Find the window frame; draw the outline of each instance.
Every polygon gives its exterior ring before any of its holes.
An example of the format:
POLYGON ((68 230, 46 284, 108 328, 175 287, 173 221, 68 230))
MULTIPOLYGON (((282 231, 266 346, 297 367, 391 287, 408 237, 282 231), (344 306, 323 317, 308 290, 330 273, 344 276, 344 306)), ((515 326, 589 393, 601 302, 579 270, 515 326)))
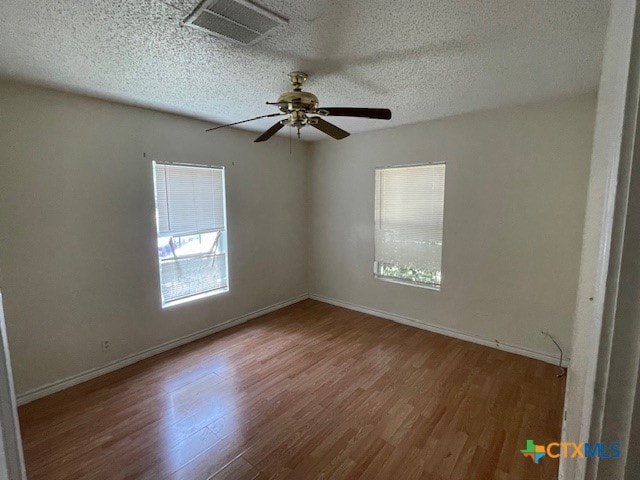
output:
MULTIPOLYGON (((226 186, 226 170, 224 166, 178 162, 173 162, 153 160, 152 165, 154 200, 155 244, 157 245, 160 234, 159 229, 160 227, 158 209, 158 205, 156 165, 162 165, 176 167, 205 168, 210 169, 221 170, 222 174, 222 196, 223 228, 211 229, 199 231, 184 231, 170 237, 171 238, 200 235, 210 233, 219 232, 220 237, 214 242, 220 242, 224 244, 226 286, 211 290, 207 290, 182 297, 176 298, 169 301, 165 301, 162 290, 162 259, 159 254, 157 246, 155 253, 157 261, 157 276, 159 283, 160 302, 163 309, 178 305, 183 304, 229 292, 230 288, 229 267, 229 257, 227 211, 226 186)), ((211 255, 207 253, 189 254, 179 258, 181 259, 190 258, 203 258, 211 255)))
POLYGON ((444 248, 445 214, 444 216, 444 202, 446 190, 446 161, 437 161, 433 162, 429 162, 409 164, 389 165, 375 167, 374 172, 374 216, 373 261, 373 279, 402 285, 406 285, 438 292, 442 290, 443 283, 442 252, 444 248), (376 202, 380 200, 376 196, 377 189, 376 180, 376 173, 380 170, 417 167, 437 166, 444 165, 445 169, 443 197, 443 214, 441 255, 440 266, 440 283, 438 284, 423 282, 380 274, 379 262, 376 253, 376 231, 378 219, 376 215, 376 202))

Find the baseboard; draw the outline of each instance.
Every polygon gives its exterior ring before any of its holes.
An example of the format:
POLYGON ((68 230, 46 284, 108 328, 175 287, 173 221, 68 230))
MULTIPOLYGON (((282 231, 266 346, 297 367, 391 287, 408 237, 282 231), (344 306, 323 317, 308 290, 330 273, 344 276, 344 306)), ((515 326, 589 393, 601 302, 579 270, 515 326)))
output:
MULTIPOLYGON (((538 352, 524 347, 498 342, 492 339, 483 338, 461 332, 456 330, 392 313, 363 306, 321 295, 315 294, 310 294, 309 298, 326 303, 356 311, 387 319, 395 322, 466 341, 506 351, 512 353, 542 361, 556 365, 558 364, 558 358, 543 352, 538 352)), ((567 367, 569 363, 569 359, 563 359, 563 366, 567 367)))
POLYGON ((104 366, 95 368, 48 384, 26 392, 17 396, 17 404, 22 405, 68 388, 135 363, 147 358, 229 328, 246 322, 250 320, 309 298, 308 294, 304 294, 254 311, 200 331, 164 343, 110 363, 104 366))

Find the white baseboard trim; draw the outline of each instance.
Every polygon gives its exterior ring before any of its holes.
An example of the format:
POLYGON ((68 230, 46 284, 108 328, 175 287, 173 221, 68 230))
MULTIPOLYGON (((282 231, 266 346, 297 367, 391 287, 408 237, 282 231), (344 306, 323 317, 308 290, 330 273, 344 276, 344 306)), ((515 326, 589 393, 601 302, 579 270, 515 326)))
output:
POLYGON ((17 396, 17 404, 22 405, 92 379, 114 371, 166 351, 243 323, 253 319, 309 298, 308 294, 304 294, 266 307, 265 307, 191 334, 164 343, 135 354, 130 355, 103 366, 88 370, 78 374, 56 381, 26 392, 17 396))
MULTIPOLYGON (((558 358, 543 352, 538 352, 524 347, 507 344, 484 338, 468 334, 452 329, 426 322, 421 321, 408 317, 387 312, 316 294, 310 294, 309 298, 326 303, 356 311, 390 320, 402 324, 410 326, 481 345, 495 348, 548 363, 558 365, 558 358)), ((569 363, 569 359, 565 358, 562 366, 567 367, 569 363)))

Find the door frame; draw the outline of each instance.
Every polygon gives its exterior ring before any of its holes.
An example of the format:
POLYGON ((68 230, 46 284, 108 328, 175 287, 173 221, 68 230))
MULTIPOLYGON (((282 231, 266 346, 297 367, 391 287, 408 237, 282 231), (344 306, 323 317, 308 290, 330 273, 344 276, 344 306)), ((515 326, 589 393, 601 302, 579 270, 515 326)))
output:
POLYGON ((630 472, 628 461, 634 454, 629 451, 635 446, 631 426, 637 422, 637 389, 640 358, 640 330, 638 314, 640 283, 640 266, 634 259, 640 257, 640 246, 637 241, 638 229, 634 224, 640 222, 640 166, 638 118, 640 91, 640 13, 636 0, 612 0, 598 99, 578 290, 574 327, 572 357, 568 375, 562 435, 562 442, 620 442, 620 459, 601 461, 598 457, 586 458, 560 459, 559 479, 566 480, 624 479, 630 472))
POLYGON ((0 291, 0 478, 5 478, 13 480, 26 480, 26 476, 18 418, 14 387, 4 315, 2 304, 2 294, 0 291))

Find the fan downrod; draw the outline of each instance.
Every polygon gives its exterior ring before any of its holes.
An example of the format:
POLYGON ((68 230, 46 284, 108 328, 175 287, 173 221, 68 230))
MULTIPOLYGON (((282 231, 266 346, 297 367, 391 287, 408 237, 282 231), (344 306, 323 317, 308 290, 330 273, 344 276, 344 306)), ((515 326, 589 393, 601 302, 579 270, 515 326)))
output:
POLYGON ((295 71, 288 74, 290 82, 294 88, 294 91, 300 91, 304 83, 308 78, 308 74, 304 72, 295 71))

